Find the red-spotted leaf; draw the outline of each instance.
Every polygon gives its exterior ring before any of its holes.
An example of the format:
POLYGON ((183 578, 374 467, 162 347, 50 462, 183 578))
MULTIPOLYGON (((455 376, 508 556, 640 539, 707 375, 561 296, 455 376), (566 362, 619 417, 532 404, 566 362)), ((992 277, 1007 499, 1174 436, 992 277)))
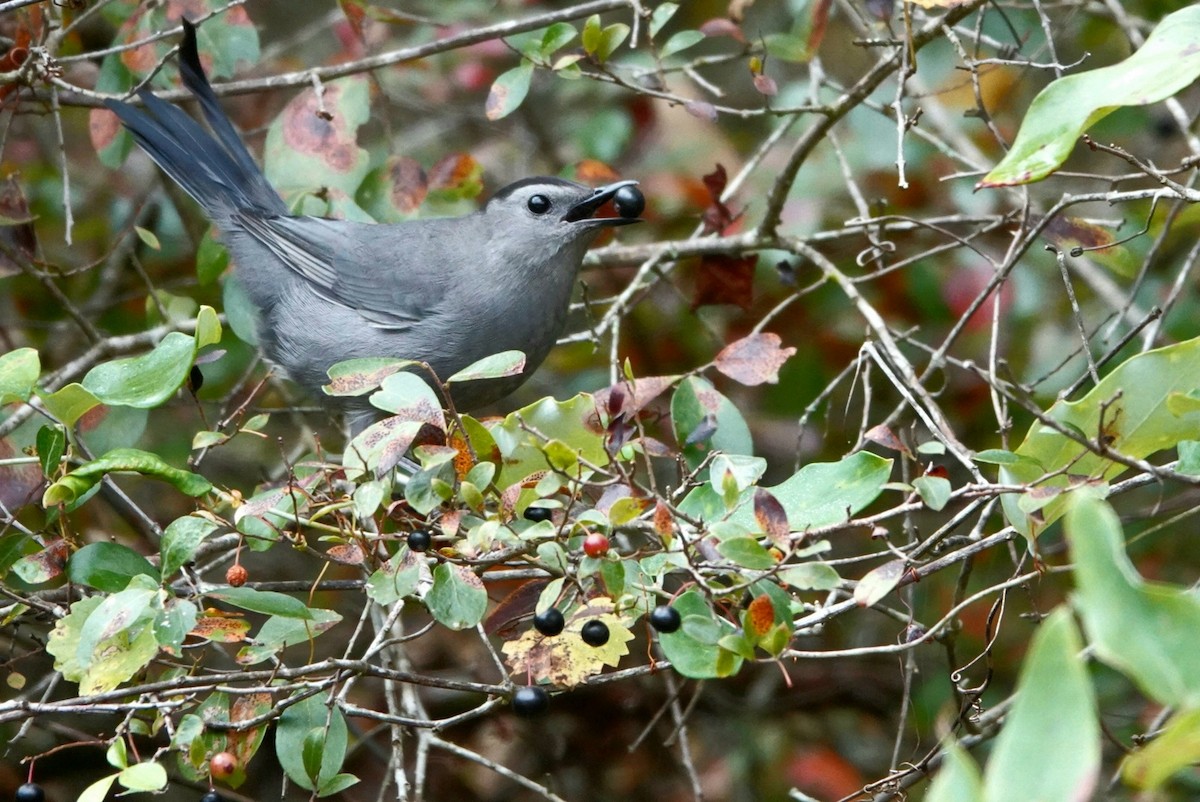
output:
POLYGON ((754 491, 753 503, 755 519, 761 529, 774 544, 783 546, 787 544, 790 531, 786 511, 780 502, 768 491, 758 486, 754 491))
POLYGON ((516 110, 525 99, 531 83, 534 66, 532 62, 523 59, 521 64, 501 74, 495 81, 492 86, 485 104, 485 114, 488 119, 493 121, 501 119, 516 110))

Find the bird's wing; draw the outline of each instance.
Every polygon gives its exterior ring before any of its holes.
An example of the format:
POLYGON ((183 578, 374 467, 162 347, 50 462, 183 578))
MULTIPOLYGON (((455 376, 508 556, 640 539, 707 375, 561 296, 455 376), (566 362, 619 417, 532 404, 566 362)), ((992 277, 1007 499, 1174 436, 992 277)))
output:
POLYGON ((445 275, 426 262, 417 243, 426 239, 418 222, 388 226, 304 217, 244 215, 238 221, 244 229, 289 268, 308 283, 310 289, 322 298, 355 311, 375 327, 392 330, 406 330, 441 303, 448 285, 445 275))

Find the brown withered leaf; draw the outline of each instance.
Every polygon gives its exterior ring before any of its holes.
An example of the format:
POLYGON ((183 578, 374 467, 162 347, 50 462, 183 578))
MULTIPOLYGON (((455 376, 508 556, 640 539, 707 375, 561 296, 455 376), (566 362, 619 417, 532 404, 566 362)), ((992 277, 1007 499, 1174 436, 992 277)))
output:
POLYGON ((754 493, 753 504, 755 519, 761 529, 772 543, 782 548, 786 548, 789 544, 790 527, 785 509, 772 493, 758 486, 754 493))
POLYGON ((497 604, 495 608, 483 621, 484 632, 490 635, 497 635, 505 639, 517 637, 517 629, 523 621, 533 615, 538 600, 549 579, 533 579, 522 583, 497 604))
POLYGON ((709 255, 702 258, 698 267, 696 284, 691 305, 692 312, 704 305, 732 304, 748 311, 752 305, 753 295, 753 279, 757 257, 753 255, 738 257, 723 255, 709 255))
POLYGON ((623 381, 595 393, 593 397, 598 409, 607 413, 610 418, 621 416, 628 418, 634 417, 648 404, 658 397, 681 378, 677 375, 667 376, 646 377, 623 381))
MULTIPOLYGON (((33 501, 44 484, 41 470, 36 463, 0 466, 0 501, 8 510, 16 510, 33 501)), ((11 459, 18 456, 19 452, 8 439, 0 439, 0 460, 11 459)))
POLYGON ((25 570, 21 572, 21 577, 32 584, 41 584, 57 577, 63 573, 70 551, 68 545, 64 539, 59 538, 50 541, 46 546, 39 551, 21 558, 21 562, 25 564, 25 570))
POLYGON ((0 238, 7 247, 0 250, 0 277, 22 273, 20 265, 7 255, 9 251, 28 262, 35 258, 37 250, 37 243, 33 220, 23 192, 14 175, 10 175, 0 186, 0 238))
POLYGON ((669 544, 675 530, 674 518, 668 505, 661 500, 657 500, 653 520, 654 531, 665 544, 669 544))
POLYGON ((913 453, 900 439, 890 427, 880 424, 865 432, 864 439, 899 453, 910 459, 914 457, 913 453))
POLYGON ((746 43, 746 38, 740 26, 732 20, 724 17, 719 17, 708 20, 697 29, 707 37, 727 36, 741 43, 746 43))
POLYGON ((583 159, 576 164, 574 169, 576 180, 589 184, 605 184, 617 181, 619 177, 618 173, 609 165, 596 159, 583 159))
POLYGON ((365 559, 365 555, 361 547, 355 543, 347 543, 333 546, 327 550, 326 555, 333 561, 341 564, 350 565, 361 565, 365 559))
POLYGON ((703 176, 702 180, 709 196, 709 203, 702 215, 704 233, 723 233, 737 218, 721 199, 728 182, 727 172, 722 164, 717 164, 713 172, 703 176))
POLYGON ((718 371, 740 383, 749 386, 754 386, 765 383, 775 384, 779 382, 778 370, 797 350, 793 347, 781 347, 781 339, 777 334, 764 332, 751 335, 736 341, 725 347, 716 357, 714 364, 718 371))
POLYGON ((389 157, 385 166, 391 202, 394 207, 402 213, 412 213, 418 209, 427 196, 429 184, 425 171, 417 161, 409 157, 389 157))

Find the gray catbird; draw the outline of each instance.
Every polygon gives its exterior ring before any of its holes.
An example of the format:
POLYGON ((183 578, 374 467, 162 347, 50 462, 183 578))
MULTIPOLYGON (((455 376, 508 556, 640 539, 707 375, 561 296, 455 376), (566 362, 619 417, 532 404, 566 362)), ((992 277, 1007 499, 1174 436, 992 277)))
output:
MULTIPOLYGON (((259 342, 266 355, 319 398, 331 364, 357 357, 395 357, 426 361, 443 380, 478 359, 506 350, 522 350, 526 356, 525 372, 513 377, 462 383, 454 388, 453 400, 461 410, 491 403, 515 389, 541 363, 563 329, 572 289, 584 254, 601 228, 635 222, 644 202, 631 180, 594 189, 554 177, 525 178, 500 189, 479 212, 456 218, 426 219, 379 225, 291 215, 256 164, 222 110, 199 62, 194 25, 185 20, 179 58, 182 81, 198 101, 212 134, 181 110, 144 90, 138 92, 145 110, 120 101, 106 101, 141 148, 201 206, 215 225, 259 314, 259 342), (593 218, 594 212, 616 196, 621 217, 593 218)), ((381 414, 362 398, 338 399, 354 434, 381 414)))

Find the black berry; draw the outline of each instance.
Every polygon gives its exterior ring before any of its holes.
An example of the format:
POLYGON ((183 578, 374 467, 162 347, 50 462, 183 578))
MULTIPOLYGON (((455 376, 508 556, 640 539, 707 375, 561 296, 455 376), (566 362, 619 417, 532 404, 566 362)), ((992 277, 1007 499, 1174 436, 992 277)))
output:
POLYGON ((556 608, 551 607, 535 616, 533 622, 535 629, 544 636, 554 636, 559 634, 563 631, 565 624, 565 620, 563 614, 556 608))
POLYGON ((601 646, 608 642, 610 634, 609 629, 606 624, 599 620, 593 620, 584 624, 581 630, 581 636, 585 643, 592 646, 597 647, 601 646))
POLYGON ((549 704, 549 695, 543 688, 536 686, 524 686, 517 689, 512 696, 512 709, 519 716, 529 718, 540 716, 548 710, 549 704))
POLYGON ((536 522, 548 521, 552 519, 553 511, 550 507, 530 506, 524 512, 524 518, 529 521, 536 522))
POLYGON ((432 534, 427 530, 420 529, 412 531, 408 536, 407 542, 410 549, 415 552, 424 552, 428 550, 432 544, 432 534))
POLYGON ((195 394, 202 388, 204 380, 204 375, 198 366, 193 365, 190 370, 188 378, 188 385, 191 392, 195 394))
POLYGON ((45 795, 41 786, 35 783, 25 783, 18 788, 15 794, 15 802, 43 802, 45 795))
POLYGON ((201 797, 200 802, 225 802, 225 800, 216 790, 210 790, 201 797))
POLYGON ((681 625, 681 617, 678 611, 674 608, 668 605, 659 605, 650 613, 649 620, 650 625, 657 631, 661 633, 672 633, 678 630, 681 625))
POLYGON ((619 188, 614 196, 614 204, 617 212, 623 218, 629 219, 639 217, 645 207, 645 200, 643 195, 635 186, 629 185, 619 188))

